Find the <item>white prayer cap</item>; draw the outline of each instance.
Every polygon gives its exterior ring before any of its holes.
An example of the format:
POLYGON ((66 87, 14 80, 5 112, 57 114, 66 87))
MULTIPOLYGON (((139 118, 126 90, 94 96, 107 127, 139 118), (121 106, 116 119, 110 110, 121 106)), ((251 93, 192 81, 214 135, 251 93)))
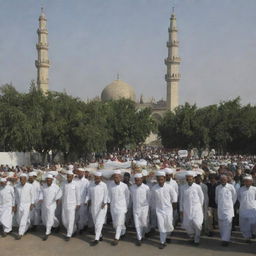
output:
POLYGON ((0 177, 0 182, 7 182, 7 179, 2 177, 1 179, 0 177))
POLYGON ((103 174, 99 171, 95 171, 97 172, 94 172, 94 176, 101 177, 102 175, 103 174))
POLYGON ((74 169, 74 165, 70 164, 69 166, 68 164, 68 170, 73 170, 74 169))
POLYGON ((37 176, 36 172, 33 171, 29 173, 29 177, 37 176))
POLYGON ((47 174, 46 178, 53 179, 54 178, 52 174, 47 174))
POLYGON ((251 175, 247 175, 243 177, 243 180, 253 180, 252 176, 251 175))
POLYGON ((143 177, 142 173, 136 173, 134 176, 134 178, 142 178, 143 177))
POLYGON ((166 168, 162 170, 165 171, 166 174, 173 174, 174 172, 174 170, 170 168, 166 168))
POLYGON ((186 176, 193 176, 194 177, 195 176, 195 172, 193 171, 187 171, 186 176))
POLYGON ((115 170, 113 174, 117 174, 121 175, 121 170, 115 170))
POLYGON ((156 174, 156 176, 165 176, 165 172, 163 171, 157 171, 156 174))
POLYGON ((68 175, 74 175, 73 170, 69 170, 65 173, 68 175))
POLYGON ((20 173, 20 177, 26 177, 27 179, 27 174, 26 173, 22 173, 21 175, 20 173))
POLYGON ((80 171, 84 172, 86 170, 83 168, 78 168, 78 171, 80 171))
POLYGON ((148 176, 148 171, 144 169, 143 169, 141 174, 143 175, 141 176, 148 176))
POLYGON ((58 175, 58 172, 56 171, 49 171, 48 174, 50 174, 54 177, 58 175))

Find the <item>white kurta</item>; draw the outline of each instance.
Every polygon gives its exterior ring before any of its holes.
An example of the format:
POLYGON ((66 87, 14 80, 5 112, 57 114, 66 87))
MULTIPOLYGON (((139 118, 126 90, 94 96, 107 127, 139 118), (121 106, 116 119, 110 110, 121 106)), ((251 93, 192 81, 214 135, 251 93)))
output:
POLYGON ((179 190, 177 182, 171 178, 170 181, 166 181, 167 184, 171 185, 177 194, 178 195, 179 194, 179 190))
MULTIPOLYGON (((177 194, 178 198, 179 196, 179 188, 177 182, 173 179, 171 177, 170 181, 167 181, 166 183, 171 185, 174 189, 177 194)), ((175 225, 178 221, 178 216, 179 218, 178 213, 178 209, 174 209, 173 212, 173 225, 175 225)))
POLYGON ((46 235, 49 235, 51 232, 51 228, 53 227, 57 227, 59 226, 59 222, 56 216, 55 215, 55 211, 57 207, 57 205, 56 201, 61 199, 62 195, 62 191, 61 191, 60 187, 53 183, 52 183, 51 187, 46 184, 44 184, 41 188, 40 200, 42 200, 41 210, 42 212, 42 219, 43 223, 46 227, 46 235))
POLYGON ((12 224, 13 216, 12 207, 15 206, 15 202, 14 191, 13 187, 9 185, 4 185, 6 186, 0 186, 0 222, 3 226, 4 232, 9 233, 12 229, 12 224))
POLYGON ((31 184, 27 183, 26 184, 22 186, 19 182, 15 187, 14 192, 15 190, 15 203, 17 206, 17 212, 16 214, 17 222, 19 226, 19 235, 24 235, 25 231, 26 232, 30 225, 30 215, 29 217, 31 203, 32 204, 34 204, 34 199, 33 188, 31 184))
POLYGON ((64 226, 67 230, 67 237, 71 237, 72 235, 76 230, 75 218, 76 206, 80 206, 80 198, 81 200, 80 188, 75 181, 68 183, 66 180, 62 186, 63 197, 62 198, 62 221, 64 226))
POLYGON ((240 203, 239 216, 240 228, 243 235, 246 239, 250 239, 252 236, 256 231, 256 187, 250 186, 248 189, 245 185, 238 190, 238 199, 240 203))
POLYGON ((183 212, 183 218, 182 227, 187 231, 188 235, 192 238, 194 237, 194 242, 199 242, 200 236, 200 232, 202 228, 203 218, 203 209, 204 197, 203 192, 200 185, 193 183, 190 187, 188 184, 184 184, 182 187, 180 195, 180 211, 183 212))
POLYGON ((35 207, 30 211, 30 219, 31 225, 39 225, 41 221, 41 214, 40 216, 41 209, 41 205, 39 201, 40 194, 41 188, 40 189, 40 184, 39 182, 35 180, 31 185, 32 185, 33 189, 34 203, 35 207))
POLYGON ((113 225, 116 230, 116 234, 115 238, 119 241, 120 235, 124 235, 126 229, 125 224, 125 215, 128 209, 129 202, 130 198, 130 192, 128 186, 122 182, 121 182, 117 185, 113 180, 109 185, 108 190, 109 188, 109 198, 110 208, 112 219, 113 225))
POLYGON ((232 226, 232 219, 234 216, 234 205, 237 199, 237 196, 236 191, 233 185, 229 184, 227 184, 224 186, 220 184, 216 188, 216 194, 215 198, 218 209, 217 208, 218 216, 218 221, 221 238, 222 241, 230 241, 231 232, 232 226))
POLYGON ((91 183, 88 189, 88 191, 86 199, 86 204, 89 200, 90 202, 90 209, 95 229, 95 240, 99 240, 101 233, 103 225, 104 225, 107 212, 108 192, 107 185, 103 182, 102 181, 97 185, 93 182, 91 183), (104 208, 102 209, 102 203, 106 204, 104 208))
POLYGON ((202 189, 204 196, 203 210, 204 218, 204 223, 205 227, 208 227, 207 223, 208 217, 207 219, 208 213, 209 198, 208 195, 208 188, 206 184, 202 183, 200 185, 202 189))
POLYGON ((172 203, 176 203, 178 198, 177 199, 177 194, 173 188, 168 184, 165 183, 161 188, 157 183, 152 189, 152 195, 151 193, 153 205, 155 206, 158 225, 158 228, 160 232, 164 233, 168 233, 173 231, 173 210, 172 203))
POLYGON ((149 214, 150 194, 150 190, 148 186, 142 183, 139 187, 135 184, 130 187, 131 196, 133 208, 133 215, 135 226, 137 232, 137 236, 138 240, 141 240, 145 232, 147 228, 148 230, 149 220, 149 214))
POLYGON ((237 196, 236 191, 233 185, 229 184, 227 184, 224 186, 220 184, 216 188, 216 194, 215 198, 218 209, 218 219, 223 220, 227 220, 232 221, 232 219, 234 216, 234 209, 233 207, 237 199, 237 196))
MULTIPOLYGON (((82 203, 76 213, 76 222, 79 230, 81 230, 87 225, 88 221, 88 206, 83 203, 82 203)), ((88 192, 89 182, 84 176, 83 178, 79 179, 75 179, 75 181, 79 187, 80 191, 80 202, 85 202, 86 196, 88 192)))

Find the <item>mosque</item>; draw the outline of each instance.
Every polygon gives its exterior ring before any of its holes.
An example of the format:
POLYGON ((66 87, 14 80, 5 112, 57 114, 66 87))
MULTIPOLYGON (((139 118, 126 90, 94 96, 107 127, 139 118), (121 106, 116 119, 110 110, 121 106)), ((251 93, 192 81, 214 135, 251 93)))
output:
MULTIPOLYGON (((115 100, 123 98, 133 100, 136 104, 138 109, 149 107, 152 109, 152 115, 158 122, 162 118, 165 112, 169 110, 173 111, 179 104, 179 83, 181 75, 180 76, 179 70, 181 59, 179 56, 179 50, 178 31, 176 21, 176 16, 173 9, 170 19, 170 26, 168 30, 169 35, 169 39, 167 43, 168 53, 165 63, 167 70, 165 78, 167 88, 166 93, 166 100, 161 100, 157 102, 153 99, 145 103, 142 95, 138 101, 137 100, 135 89, 127 83, 119 79, 119 76, 110 84, 103 88, 101 95, 101 100, 104 101, 115 100)), ((39 27, 37 31, 38 37, 38 42, 36 46, 38 55, 35 63, 37 70, 37 87, 45 94, 49 89, 49 79, 48 79, 50 64, 48 56, 48 39, 47 20, 43 9, 41 9, 41 13, 39 19, 39 27)))

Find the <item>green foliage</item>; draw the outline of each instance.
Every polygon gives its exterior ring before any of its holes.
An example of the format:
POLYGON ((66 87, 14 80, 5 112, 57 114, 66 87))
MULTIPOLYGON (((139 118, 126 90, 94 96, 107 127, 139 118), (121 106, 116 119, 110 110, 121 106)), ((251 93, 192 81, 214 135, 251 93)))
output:
POLYGON ((159 134, 162 140, 163 145, 168 148, 191 148, 195 147, 200 148, 204 148, 208 147, 217 149, 221 153, 225 152, 236 153, 248 153, 252 154, 256 153, 256 147, 255 143, 256 133, 256 107, 251 105, 241 106, 240 102, 240 98, 238 98, 226 102, 222 102, 218 105, 212 105, 202 108, 198 108, 194 105, 192 106, 187 103, 183 106, 179 106, 174 112, 169 112, 167 113, 159 126, 159 134))
POLYGON ((109 134, 109 139, 107 142, 107 146, 108 150, 111 150, 124 147, 127 145, 133 146, 138 144, 144 142, 146 138, 155 127, 155 123, 151 117, 151 110, 147 108, 145 109, 136 110, 135 103, 129 100, 121 99, 123 100, 112 101, 105 103, 107 107, 108 111, 107 116, 107 123, 109 134))
POLYGON ((116 101, 104 103, 97 101, 93 101, 86 103, 78 98, 71 97, 65 93, 50 92, 44 96, 41 91, 36 89, 35 83, 32 80, 28 94, 18 93, 12 85, 5 85, 0 88, 0 151, 26 151, 35 150, 41 153, 45 156, 51 151, 54 157, 58 152, 62 152, 66 159, 72 159, 85 158, 90 152, 103 152, 117 147, 121 148, 132 145, 136 145, 144 141, 154 128, 154 123, 151 117, 151 113, 150 109, 146 109, 138 111, 135 105, 132 101, 123 99, 116 101))

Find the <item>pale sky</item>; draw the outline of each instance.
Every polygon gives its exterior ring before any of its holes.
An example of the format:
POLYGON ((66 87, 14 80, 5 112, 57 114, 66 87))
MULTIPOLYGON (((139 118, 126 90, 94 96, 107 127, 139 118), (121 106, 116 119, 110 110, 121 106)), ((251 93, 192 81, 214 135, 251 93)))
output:
POLYGON ((203 106, 234 98, 240 96, 244 104, 250 103, 256 104, 256 88, 255 84, 256 66, 256 0, 104 0, 0 0, 0 84, 12 82, 17 89, 23 92, 28 90, 30 81, 36 78, 36 69, 34 63, 37 55, 36 51, 38 20, 41 5, 43 4, 48 21, 50 70, 50 90, 63 91, 83 99, 92 98, 100 95, 103 88, 116 78, 116 74, 120 72, 120 78, 134 87, 138 99, 141 93, 146 97, 154 97, 158 99, 166 98, 166 84, 164 78, 166 70, 163 59, 167 57, 166 42, 168 38, 169 17, 174 4, 179 31, 181 64, 180 103, 188 102, 203 106))

